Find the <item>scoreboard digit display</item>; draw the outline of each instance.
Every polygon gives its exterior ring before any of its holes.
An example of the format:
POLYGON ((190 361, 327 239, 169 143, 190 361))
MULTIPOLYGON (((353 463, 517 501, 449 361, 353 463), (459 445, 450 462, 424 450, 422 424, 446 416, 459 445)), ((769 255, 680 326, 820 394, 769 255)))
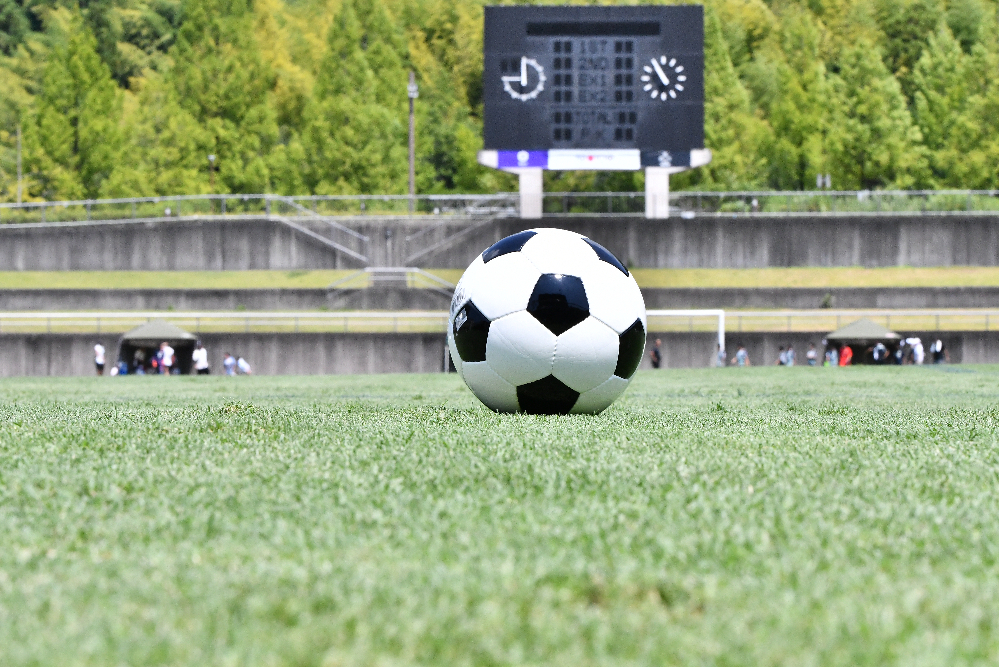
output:
POLYGON ((485 8, 484 99, 484 144, 488 151, 544 151, 562 149, 628 149, 642 151, 687 151, 703 148, 703 11, 699 5, 678 6, 576 7, 489 7, 485 8))

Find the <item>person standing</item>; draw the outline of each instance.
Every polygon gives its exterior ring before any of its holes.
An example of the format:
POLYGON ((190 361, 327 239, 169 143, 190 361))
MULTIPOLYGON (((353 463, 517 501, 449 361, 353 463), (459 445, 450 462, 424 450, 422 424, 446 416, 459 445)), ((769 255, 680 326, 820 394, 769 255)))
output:
POLYGON ((817 366, 817 351, 814 343, 810 342, 809 344, 809 348, 806 353, 806 357, 807 365, 812 366, 817 366))
POLYGON ((783 346, 779 346, 779 352, 778 357, 774 365, 783 366, 787 365, 787 354, 783 346))
POLYGON ((852 348, 850 346, 844 345, 841 350, 839 356, 839 367, 845 367, 851 365, 853 354, 852 348))
POLYGON ((161 355, 160 364, 160 373, 170 376, 174 363, 174 349, 166 342, 162 342, 160 348, 161 355))
POLYGON ((253 374, 251 368, 247 361, 242 356, 238 357, 238 358, 236 363, 240 373, 247 375, 253 374))
POLYGON ((872 357, 876 364, 881 364, 885 362, 888 356, 888 351, 883 342, 878 342, 873 347, 871 351, 872 357))
POLYGON ((95 362, 96 374, 99 376, 103 376, 105 364, 106 348, 99 342, 94 345, 95 362))
POLYGON ((235 358, 227 351, 224 356, 223 365, 224 370, 225 374, 230 376, 235 375, 236 368, 237 362, 235 358))
POLYGON ((785 365, 789 367, 793 367, 795 363, 796 357, 793 347, 793 345, 789 345, 786 354, 786 358, 785 365))
POLYGON ((934 364, 941 364, 947 362, 947 356, 944 344, 941 339, 938 339, 930 345, 930 350, 934 364))
POLYGON ((732 358, 731 363, 740 367, 747 367, 751 365, 749 360, 748 353, 741 342, 734 357, 732 358))
POLYGON ((207 351, 199 339, 196 343, 196 347, 192 354, 192 361, 196 374, 201 375, 206 375, 210 374, 210 370, 207 351))
POLYGON ((662 361, 661 348, 661 339, 656 339, 653 347, 650 352, 651 364, 654 369, 659 369, 662 361))
POLYGON ((717 345, 716 360, 715 367, 725 367, 727 359, 726 351, 725 350, 720 343, 717 345))

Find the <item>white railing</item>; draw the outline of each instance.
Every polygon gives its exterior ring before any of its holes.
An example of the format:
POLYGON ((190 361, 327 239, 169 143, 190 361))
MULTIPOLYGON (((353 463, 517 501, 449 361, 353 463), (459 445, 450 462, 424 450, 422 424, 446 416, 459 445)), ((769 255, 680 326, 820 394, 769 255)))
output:
MULTIPOLYGON (((272 312, 268 311, 204 312, 141 311, 135 312, 0 312, 0 333, 121 333, 152 320, 163 320, 193 332, 289 332, 376 333, 445 332, 449 314, 445 311, 345 311, 323 312, 272 312)), ((682 309, 678 310, 648 310, 649 332, 713 333, 724 346, 725 334, 760 332, 801 333, 823 333, 832 331, 861 318, 868 318, 898 333, 942 331, 993 331, 999 323, 999 309, 879 309, 832 310, 828 309, 765 311, 706 309, 682 309)))
MULTIPOLYGON (((489 194, 401 195, 314 195, 234 194, 184 195, 88 200, 0 203, 0 223, 20 223, 160 218, 181 216, 234 215, 271 215, 321 217, 380 215, 405 216, 512 216, 518 214, 519 198, 515 192, 489 194)), ((999 214, 999 190, 875 190, 847 191, 818 190, 814 191, 671 191, 670 209, 680 217, 778 215, 899 215, 932 213, 999 214)), ((543 194, 543 211, 546 216, 599 215, 645 215, 644 192, 548 192, 543 194)))
POLYGON ((681 326, 683 321, 687 321, 689 333, 695 331, 695 321, 699 322, 697 330, 700 330, 700 323, 705 320, 712 320, 716 321, 717 339, 718 345, 725 350, 726 316, 726 311, 719 309, 682 309, 678 310, 648 310, 647 315, 649 331, 661 330, 664 325, 674 329, 678 322, 681 326), (653 327, 658 325, 658 329, 653 327))
POLYGON ((991 331, 999 321, 999 309, 852 309, 846 310, 816 309, 811 310, 754 311, 750 310, 727 311, 730 333, 758 331, 815 333, 830 332, 859 319, 866 318, 899 333, 910 331, 991 331))
POLYGON ((267 311, 223 312, 172 312, 148 311, 144 312, 18 312, 0 313, 0 333, 120 333, 154 320, 162 320, 195 333, 231 333, 276 332, 300 333, 311 332, 370 333, 442 332, 446 330, 448 313, 444 311, 354 311, 332 312, 271 312, 267 311))

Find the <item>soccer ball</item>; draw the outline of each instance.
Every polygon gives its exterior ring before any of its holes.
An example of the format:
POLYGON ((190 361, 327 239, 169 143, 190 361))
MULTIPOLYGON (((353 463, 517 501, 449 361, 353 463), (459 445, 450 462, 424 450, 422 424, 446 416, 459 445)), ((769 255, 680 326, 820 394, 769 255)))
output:
POLYGON ((447 343, 456 369, 472 392, 489 408, 502 412, 520 411, 537 414, 600 413, 623 393, 644 355, 647 326, 645 304, 638 286, 626 267, 609 251, 586 237, 565 230, 544 228, 524 231, 505 238, 485 250, 467 269, 456 287, 450 308, 447 343))

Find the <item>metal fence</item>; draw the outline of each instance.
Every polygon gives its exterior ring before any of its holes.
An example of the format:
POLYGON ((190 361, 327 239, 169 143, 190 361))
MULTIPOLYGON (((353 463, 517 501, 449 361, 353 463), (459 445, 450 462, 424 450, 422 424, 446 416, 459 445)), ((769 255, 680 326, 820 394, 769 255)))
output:
MULTIPOLYGON (((10 223, 142 219, 184 216, 276 215, 290 217, 323 218, 361 216, 460 216, 474 218, 485 216, 517 216, 520 197, 515 193, 492 194, 443 195, 331 195, 285 196, 265 194, 207 195, 186 195, 93 200, 14 203, 0 203, 0 223, 10 223)), ((769 215, 830 215, 983 214, 999 214, 999 190, 936 190, 932 191, 742 191, 732 192, 676 191, 669 193, 672 214, 685 218, 769 215)), ((543 195, 543 211, 546 216, 601 215, 644 215, 645 197, 643 192, 550 192, 543 195)))
POLYGON ((90 313, 56 312, 30 313, 20 312, 0 313, 0 334, 31 333, 68 334, 73 333, 120 334, 153 320, 165 321, 195 333, 417 333, 446 331, 448 313, 443 311, 398 311, 288 312, 245 311, 241 312, 110 312, 90 313))
POLYGON ((787 332, 816 333, 831 332, 859 319, 867 318, 891 330, 903 334, 907 332, 960 331, 995 331, 999 322, 999 309, 954 309, 840 310, 818 309, 813 310, 759 311, 726 311, 729 334, 743 332, 787 332))
MULTIPOLYGON (((767 215, 895 215, 937 213, 952 213, 999 214, 999 190, 940 190, 936 191, 740 191, 728 192, 674 191, 670 193, 671 214, 685 218, 767 215)), ((645 207, 644 193, 599 192, 583 193, 553 193, 544 193, 543 209, 545 216, 627 214, 644 215, 645 207)))
MULTIPOLYGON (((442 333, 446 331, 448 315, 445 311, 233 312, 158 312, 0 312, 0 333, 75 333, 118 334, 152 320, 164 320, 195 333, 311 333, 442 333)), ((649 332, 716 333, 721 343, 725 336, 740 333, 823 333, 832 331, 861 318, 868 318, 897 332, 995 331, 999 326, 999 309, 830 310, 763 311, 699 309, 695 310, 648 310, 649 332)))
POLYGON ((14 203, 0 203, 0 223, 64 222, 164 218, 188 216, 205 216, 274 215, 290 217, 321 218, 374 215, 398 216, 419 215, 449 216, 516 215, 518 198, 516 194, 503 193, 496 195, 422 195, 411 198, 407 195, 287 196, 263 194, 211 195, 184 195, 91 200, 14 203))

